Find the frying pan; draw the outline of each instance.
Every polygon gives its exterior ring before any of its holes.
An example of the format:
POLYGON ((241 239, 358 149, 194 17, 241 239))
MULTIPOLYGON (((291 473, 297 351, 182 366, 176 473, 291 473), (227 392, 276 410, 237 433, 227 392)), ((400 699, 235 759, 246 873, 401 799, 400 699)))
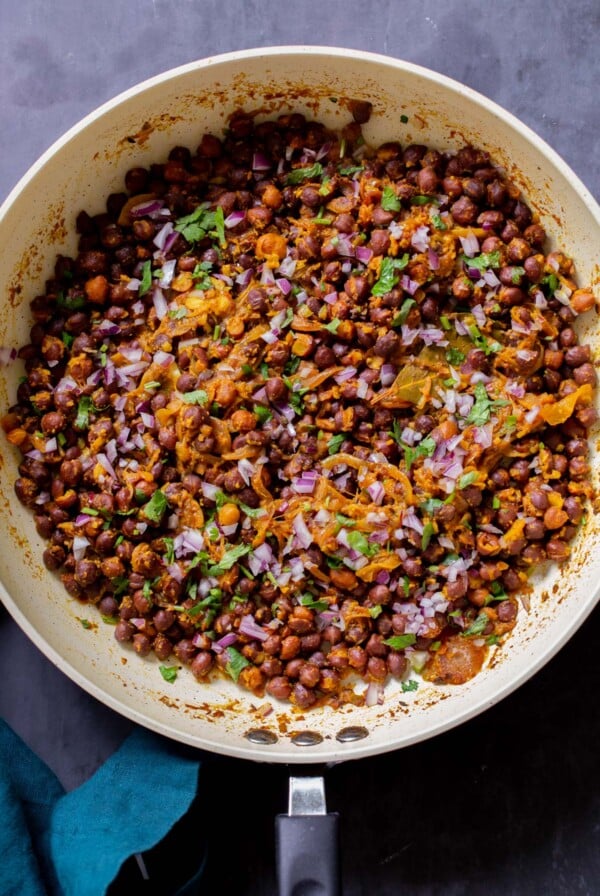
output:
MULTIPOLYGON (((373 114, 363 133, 371 144, 393 139, 455 150, 469 141, 488 151, 520 187, 551 236, 551 242, 575 257, 580 284, 599 285, 597 254, 600 212, 593 198, 565 163, 526 126, 484 97, 450 79, 414 65, 373 54, 336 48, 280 47, 227 54, 186 65, 138 85, 90 114, 50 148, 20 181, 0 210, 0 282, 4 301, 0 321, 0 346, 17 347, 29 340, 29 302, 50 275, 56 254, 76 254, 75 216, 83 208, 92 214, 102 212, 107 195, 121 190, 127 169, 164 159, 175 144, 197 146, 204 131, 222 133, 232 111, 242 108, 265 118, 295 109, 336 128, 350 121, 349 100, 366 99, 373 103, 373 114)), ((398 682, 387 685, 382 706, 319 707, 304 713, 267 698, 260 699, 219 678, 204 686, 185 672, 172 683, 163 682, 156 661, 136 657, 115 642, 112 627, 101 624, 94 611, 68 597, 59 580, 42 566, 43 542, 36 532, 31 515, 13 497, 18 457, 1 433, 0 468, 0 525, 3 536, 0 569, 0 596, 17 623, 50 660, 88 692, 128 718, 159 733, 200 748, 248 759, 294 764, 341 761, 397 749, 453 727, 496 703, 536 672, 566 642, 594 608, 600 588, 599 528, 591 512, 579 534, 569 563, 536 573, 531 594, 519 614, 518 626, 507 643, 490 655, 487 665, 475 679, 457 688, 422 683, 416 692, 402 693, 398 682)), ((21 367, 16 363, 0 366, 0 409, 13 403, 21 367)), ((593 314, 579 332, 597 350, 599 336, 593 314)), ((592 479, 597 486, 599 461, 592 452, 592 479)))

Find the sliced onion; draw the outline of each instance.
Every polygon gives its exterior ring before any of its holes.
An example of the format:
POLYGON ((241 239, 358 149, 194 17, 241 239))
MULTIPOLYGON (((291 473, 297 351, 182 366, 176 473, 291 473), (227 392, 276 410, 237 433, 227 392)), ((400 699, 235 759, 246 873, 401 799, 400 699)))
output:
POLYGON ((297 262, 296 260, 289 256, 286 256, 281 262, 277 271, 279 273, 284 277, 292 277, 295 271, 297 262))
POLYGON ((285 278, 275 278, 275 283, 282 293, 286 296, 291 292, 292 286, 290 282, 285 278))
POLYGON ((118 478, 116 473, 106 454, 102 453, 99 453, 95 456, 98 462, 110 476, 116 480, 118 478))
POLYGON ((142 217, 160 211, 164 205, 164 201, 161 199, 153 199, 151 200, 146 200, 136 205, 129 209, 129 215, 134 218, 142 217))
MULTIPOLYGON (((153 358, 154 362, 160 366, 165 368, 170 366, 175 360, 175 356, 173 354, 160 350, 155 353, 153 358)), ((143 362, 146 368, 147 364, 148 363, 143 362)))
POLYGON ((170 287, 174 276, 177 261, 176 259, 172 259, 165 262, 164 263, 161 270, 161 277, 157 285, 161 288, 166 289, 170 287))
POLYGON ((215 485, 211 483, 206 482, 202 482, 201 486, 201 490, 204 497, 210 500, 214 501, 221 490, 215 485))
POLYGON ((417 516, 413 507, 410 507, 403 511, 402 520, 402 526, 415 530, 417 533, 422 535, 424 530, 424 526, 421 520, 417 516))
POLYGON ((403 274, 400 280, 400 284, 403 290, 407 292, 413 297, 420 285, 419 283, 413 280, 407 275, 403 274))
POLYGON ((255 467, 248 459, 244 458, 239 460, 237 464, 238 470, 244 481, 246 486, 250 486, 251 477, 255 474, 255 467))
POLYGON ((236 276, 235 281, 236 284, 243 288, 247 287, 251 281, 253 274, 252 268, 248 268, 236 276))
POLYGON ((401 224, 396 221, 392 221, 389 226, 388 230, 391 236, 396 239, 400 239, 403 233, 403 228, 401 224))
POLYGON ((366 265, 369 263, 373 256, 373 252, 370 248, 363 246, 358 246, 355 251, 356 258, 362 263, 366 265))
POLYGON ((500 281, 496 275, 492 270, 486 270, 481 275, 487 285, 493 288, 500 286, 500 281))
POLYGON ((369 707, 383 704, 384 700, 384 689, 382 684, 374 682, 371 682, 368 686, 365 692, 365 704, 369 707))
POLYGON ((268 344, 275 344, 278 340, 278 336, 270 329, 261 334, 260 338, 268 344))
POLYGON ((319 474, 315 471, 305 471, 300 476, 292 478, 292 488, 299 494, 312 494, 319 476, 319 474))
POLYGON ((478 304, 473 306, 471 310, 476 322, 479 327, 484 327, 486 323, 486 316, 482 305, 478 304))
POLYGON ((167 222, 156 235, 153 240, 153 244, 160 250, 164 250, 168 237, 173 233, 174 229, 172 222, 167 222))
POLYGON ((217 654, 221 653, 228 647, 233 646, 237 642, 238 638, 236 633, 232 632, 225 635, 221 638, 213 643, 211 647, 212 651, 217 654))
POLYGON ((438 270, 440 265, 440 260, 438 254, 429 246, 427 252, 428 256, 428 260, 431 270, 438 270))

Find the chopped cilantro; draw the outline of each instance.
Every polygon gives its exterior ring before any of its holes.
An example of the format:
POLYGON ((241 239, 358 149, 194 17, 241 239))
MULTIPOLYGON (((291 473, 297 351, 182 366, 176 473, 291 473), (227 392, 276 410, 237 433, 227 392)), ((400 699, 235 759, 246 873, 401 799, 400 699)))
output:
POLYGON ((415 300, 411 298, 406 298, 403 302, 399 311, 392 321, 391 326, 394 327, 403 325, 405 323, 411 308, 416 304, 415 300))
POLYGON ((88 620, 84 618, 80 618, 80 620, 79 620, 81 624, 84 629, 88 630, 92 628, 92 624, 88 620))
POLYGON ((240 544, 229 550, 224 553, 220 561, 215 565, 209 567, 208 571, 208 575, 213 576, 217 576, 231 569, 239 559, 251 551, 251 545, 240 544))
POLYGON ((236 683, 237 682, 241 672, 244 668, 250 665, 250 662, 238 651, 233 647, 228 647, 226 650, 228 661, 226 665, 226 671, 236 683))
POLYGON ((83 430, 89 428, 89 414, 92 407, 92 401, 90 396, 82 396, 78 403, 76 418, 73 425, 76 430, 83 430))
POLYGON ((246 375, 252 375, 254 371, 253 367, 249 364, 243 364, 241 368, 243 374, 246 375))
POLYGON ((430 498, 420 504, 419 507, 422 511, 429 514, 433 514, 438 509, 444 505, 444 502, 440 499, 430 498))
POLYGON ((261 405, 255 405, 253 410, 254 414, 259 418, 260 423, 264 423, 271 419, 273 415, 269 409, 261 405))
POLYGON ((542 278, 541 284, 548 287, 548 296, 552 297, 554 293, 559 287, 559 281, 557 276, 554 272, 542 278))
POLYGON ((209 272, 213 265, 209 262, 202 262, 196 265, 192 273, 195 288, 202 291, 211 288, 212 282, 209 272))
POLYGON ((461 475, 458 484, 458 488, 462 490, 475 482, 478 478, 478 473, 474 471, 461 475))
POLYGON ((491 412, 495 408, 509 404, 508 401, 497 399, 491 400, 483 383, 477 383, 475 386, 475 402, 467 418, 467 422, 480 426, 488 422, 490 418, 491 412))
POLYGON ((420 194, 412 197, 411 202, 414 205, 422 206, 436 202, 435 197, 420 194))
POLYGON ((328 609, 329 605, 326 600, 316 598, 311 594, 307 592, 300 597, 300 604, 303 606, 314 610, 318 613, 322 612, 328 609))
POLYGON ((190 404, 203 405, 207 403, 208 399, 208 395, 206 391, 200 389, 185 393, 182 395, 182 399, 186 404, 190 404))
POLYGON ((214 226, 219 244, 222 246, 226 246, 226 242, 224 222, 224 215, 223 208, 219 205, 214 214, 214 226))
POLYGON ((175 309, 169 310, 168 314, 170 318, 177 320, 185 318, 188 314, 188 310, 184 305, 175 309))
POLYGON ((447 228, 445 223, 441 217, 438 213, 431 215, 431 219, 436 229, 441 230, 446 230, 447 228))
POLYGON ((70 311, 79 310, 85 307, 86 303, 84 295, 67 296, 67 298, 62 291, 57 294, 57 303, 60 307, 70 311))
POLYGON ((340 449, 342 444, 347 437, 345 433, 341 433, 331 437, 327 443, 328 454, 333 455, 337 453, 340 449))
POLYGON ((409 118, 406 114, 402 114, 400 117, 400 121, 405 124, 408 123, 409 119, 409 118))
POLYGON ((500 641, 499 635, 493 634, 486 638, 486 645, 491 646, 498 644, 500 641))
POLYGON ((323 167, 319 162, 315 162, 312 166, 304 168, 299 168, 295 169, 288 174, 286 178, 286 184, 291 185, 296 185, 301 183, 306 180, 314 180, 320 178, 323 173, 323 167))
POLYGON ((471 637, 481 635, 489 623, 489 619, 486 613, 480 613, 473 623, 463 632, 461 633, 463 637, 471 637))
POLYGON ((465 354, 460 350, 454 347, 450 347, 446 353, 446 358, 448 362, 451 366, 455 367, 461 364, 465 359, 465 354))
POLYGON ((74 337, 70 334, 65 331, 63 331, 61 335, 62 340, 67 349, 69 349, 74 341, 74 337))
POLYGON ((170 666, 160 665, 159 670, 163 678, 167 682, 172 683, 176 680, 178 672, 178 666, 170 666))
POLYGON ((382 608, 383 609, 381 605, 376 605, 370 608, 369 609, 369 613, 371 617, 371 618, 376 619, 379 617, 382 612, 382 608))
POLYGON ((394 189, 389 185, 385 185, 381 201, 381 206, 385 211, 392 212, 396 212, 401 210, 401 202, 394 189))
POLYGON ((101 618, 104 623, 107 624, 112 625, 116 625, 119 620, 119 616, 110 616, 103 614, 101 614, 101 618))
POLYGON ((490 343, 487 338, 483 335, 475 324, 467 325, 467 329, 470 337, 477 348, 483 350, 486 356, 501 349, 500 343, 494 341, 490 343))
POLYGON ((378 545, 369 543, 369 542, 364 534, 358 531, 350 531, 347 536, 348 543, 352 549, 367 557, 371 557, 377 554, 380 549, 378 545))
POLYGON ((409 679, 408 681, 403 681, 401 685, 402 691, 403 693, 416 691, 419 685, 417 681, 413 679, 409 679))
POLYGON ((352 527, 356 525, 356 521, 355 520, 344 515, 340 513, 336 513, 335 515, 337 523, 338 523, 340 528, 345 527, 343 526, 348 526, 352 527))
POLYGON ((168 506, 167 499, 164 494, 160 489, 157 489, 142 510, 145 517, 156 524, 159 524, 168 506))
POLYGON ((525 274, 526 273, 524 267, 520 266, 513 266, 511 278, 513 284, 518 285, 525 274))
POLYGON ((139 288, 139 295, 140 297, 148 293, 152 285, 152 280, 151 261, 148 260, 143 263, 141 280, 139 288))
MULTIPOLYGON (((404 453, 405 462, 408 470, 410 470, 415 460, 421 457, 431 457, 435 451, 437 446, 435 441, 430 435, 414 446, 409 446, 401 441, 398 442, 404 453)), ((396 439, 396 434, 393 435, 396 439)))
POLYGON ((467 266, 482 271, 492 268, 499 268, 501 265, 501 259, 500 252, 498 250, 488 253, 483 253, 478 256, 471 258, 462 257, 462 259, 467 266))
POLYGON ((435 533, 435 526, 433 522, 429 521, 425 523, 424 528, 422 535, 422 539, 421 546, 423 551, 425 551, 429 545, 432 537, 435 533))
POLYGON ((409 257, 407 252, 400 258, 396 258, 386 257, 382 259, 379 273, 379 277, 372 289, 372 295, 379 296, 384 295, 390 292, 398 282, 399 278, 394 273, 404 269, 408 263, 409 257))
POLYGON ((414 644, 416 640, 416 634, 408 634, 396 635, 384 640, 384 644, 392 648, 393 650, 398 651, 414 644))
POLYGON ((192 213, 177 220, 174 229, 181 233, 190 244, 201 240, 212 233, 217 225, 217 213, 209 209, 209 203, 201 203, 192 213))
POLYGON ((348 166, 344 167, 342 166, 338 168, 340 175, 345 176, 351 177, 362 172, 364 170, 364 166, 348 166))

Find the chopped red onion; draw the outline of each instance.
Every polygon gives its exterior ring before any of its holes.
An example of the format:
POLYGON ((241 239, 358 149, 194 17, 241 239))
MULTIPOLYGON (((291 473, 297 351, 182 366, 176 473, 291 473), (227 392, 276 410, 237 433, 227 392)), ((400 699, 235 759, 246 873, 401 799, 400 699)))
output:
POLYGON ((408 346, 412 344, 420 335, 421 332, 419 328, 413 329, 406 324, 401 325, 401 340, 403 345, 408 346))
POLYGON ((126 289, 127 289, 133 292, 137 291, 141 285, 141 281, 137 278, 131 278, 126 285, 126 289))
POLYGON ((134 218, 137 218, 149 215, 162 209, 164 205, 164 201, 161 199, 154 199, 150 200, 146 200, 132 207, 129 211, 129 215, 134 218))
POLYGON ((225 635, 218 640, 213 642, 211 648, 214 653, 219 654, 229 647, 234 645, 238 641, 237 633, 232 632, 225 635))
POLYGON ((294 477, 292 480, 292 487, 295 492, 299 494, 312 494, 319 476, 319 474, 315 471, 305 471, 298 477, 294 477))
POLYGON ((486 316, 482 305, 478 304, 472 307, 472 313, 479 327, 484 327, 486 323, 486 316))
POLYGON ((170 287, 173 279, 177 262, 176 259, 172 259, 165 262, 164 263, 161 270, 161 277, 157 285, 161 288, 166 289, 170 287))
POLYGON ((537 356, 537 352, 533 350, 525 349, 521 349, 516 352, 516 357, 520 360, 526 363, 529 363, 535 360, 537 356))
POLYGON ((548 302, 545 296, 540 290, 536 290, 535 294, 535 306, 540 309, 544 309, 548 307, 548 302))
POLYGON ((256 622, 252 615, 244 615, 239 626, 238 632, 255 640, 264 641, 269 637, 269 632, 259 625, 256 622))
POLYGON ((357 368, 350 366, 343 369, 338 373, 334 375, 335 382, 339 385, 353 378, 357 373, 357 368))
POLYGON ((321 147, 316 154, 315 159, 317 161, 319 161, 326 157, 329 152, 331 148, 331 143, 326 141, 321 147))
POLYGON ((224 220, 224 226, 229 229, 231 229, 237 226, 244 221, 245 217, 245 212, 242 210, 235 210, 228 215, 224 220))
POLYGON ((291 283, 285 278, 278 278, 274 280, 277 286, 285 296, 289 295, 292 289, 291 283))
POLYGON ((201 482, 201 490, 204 497, 210 500, 214 501, 221 490, 216 486, 210 483, 206 482, 201 482))
POLYGON ((488 384, 492 381, 492 377, 482 372, 484 371, 475 371, 470 378, 470 384, 475 385, 478 383, 488 384))
POLYGON ((167 222, 156 235, 153 240, 153 244, 160 250, 164 250, 166 242, 168 237, 173 233, 174 229, 172 222, 167 222))
POLYGON ((97 329, 97 332, 103 336, 107 336, 118 335, 121 331, 120 326, 113 322, 105 319, 100 324, 97 329))
POLYGON ((278 273, 287 278, 292 277, 295 271, 297 262, 292 257, 288 255, 281 262, 277 271, 278 273))
POLYGON ((143 423, 146 428, 151 429, 155 426, 155 419, 153 415, 145 412, 141 412, 140 416, 143 423))
POLYGON ((332 292, 324 296, 323 300, 328 304, 335 304, 338 300, 338 296, 337 292, 332 292))
POLYGON ((438 255, 430 246, 427 251, 428 257, 428 261, 431 269, 435 271, 439 269, 440 264, 440 260, 438 255))
POLYGON ((273 272, 269 266, 265 263, 263 263, 261 273, 260 283, 264 286, 273 285, 274 283, 274 276, 273 272))
POLYGON ((270 329, 261 334, 260 338, 268 344, 275 344, 278 340, 278 336, 270 329))
POLYGON ((365 380, 359 379, 357 386, 357 397, 361 399, 365 398, 368 392, 369 384, 365 380))
POLYGON ((255 467, 248 459, 244 458, 239 460, 237 464, 238 470, 244 481, 246 486, 250 486, 250 481, 252 476, 255 472, 255 467))
POLYGON ((56 437, 52 437, 46 441, 43 451, 45 453, 51 453, 57 450, 58 445, 56 437))
POLYGON ((525 413, 524 419, 527 424, 533 424, 538 417, 540 413, 540 409, 538 407, 534 407, 525 413))
POLYGON ((402 235, 403 231, 403 227, 400 223, 396 221, 392 221, 388 228, 388 230, 391 236, 396 239, 400 239, 402 235))
POLYGON ((459 236, 459 238, 464 254, 469 257, 474 257, 479 253, 480 249, 479 241, 475 234, 469 231, 466 237, 459 236))
POLYGON ((367 491, 373 502, 378 505, 382 504, 385 493, 383 485, 379 482, 374 482, 367 487, 367 491))
POLYGON ((83 536, 76 535, 73 540, 72 549, 75 561, 79 561, 83 559, 85 555, 86 549, 90 544, 89 540, 83 536))
POLYGON ((224 526, 218 526, 223 535, 228 538, 235 534, 237 529, 238 523, 228 525, 224 526))
POLYGON ((402 526, 415 530, 417 533, 422 535, 424 530, 424 526, 421 520, 417 516, 413 507, 409 507, 403 512, 402 519, 402 526))
POLYGON ((429 326, 420 329, 420 335, 425 345, 443 345, 447 344, 444 332, 438 328, 429 326))
POLYGON ((381 366, 380 372, 380 381, 382 386, 386 387, 390 385, 394 381, 396 377, 396 373, 394 368, 392 364, 386 363, 381 366))
POLYGON ((236 284, 243 288, 247 287, 251 281, 253 274, 252 268, 248 268, 236 276, 235 281, 236 284))
POLYGON ((429 229, 427 226, 421 225, 413 232, 411 239, 411 245, 419 252, 426 252, 429 246, 429 229))
POLYGON ((25 453, 25 457, 35 460, 39 461, 43 461, 44 459, 42 452, 37 449, 33 449, 25 453))
POLYGON ((267 171, 271 169, 272 163, 264 153, 257 150, 253 155, 252 164, 252 171, 267 171))
POLYGON ((488 423, 482 426, 474 428, 474 441, 485 449, 491 447, 493 439, 493 423, 488 423))
POLYGON ((454 320, 454 324, 455 328, 457 334, 461 336, 468 336, 469 332, 465 324, 460 318, 456 317, 454 320))
MULTIPOLYGON (((162 367, 166 368, 170 366, 175 360, 175 356, 173 354, 160 350, 154 354, 153 361, 162 367)), ((149 365, 144 361, 144 368, 149 365)))
POLYGON ((273 552, 268 542, 264 542, 248 555, 248 565, 253 575, 257 575, 267 570, 274 560, 273 552))
POLYGON ((496 275, 492 270, 487 270, 482 273, 482 279, 484 279, 487 285, 494 288, 500 285, 500 281, 496 275))
POLYGON ((516 381, 509 381, 505 384, 505 392, 516 398, 522 398, 525 396, 526 392, 524 384, 516 381))
POLYGON ((366 265, 369 263, 373 256, 373 252, 370 248, 363 246, 358 246, 355 251, 355 253, 357 260, 366 265))
POLYGON ((419 283, 413 280, 407 275, 403 274, 400 280, 400 284, 403 290, 407 292, 413 297, 420 285, 419 283))
POLYGON ((317 525, 322 526, 326 525, 331 519, 331 514, 325 508, 321 508, 314 516, 314 521, 317 525))
POLYGON ((292 527, 300 544, 300 546, 306 549, 312 544, 312 537, 304 519, 303 515, 300 511, 294 518, 292 522, 292 527))
POLYGON ((338 235, 338 241, 336 245, 336 250, 338 254, 343 257, 355 257, 355 250, 348 237, 344 235, 338 235))
POLYGON ((96 456, 97 460, 104 469, 110 476, 116 480, 118 478, 116 473, 106 454, 102 453, 98 453, 96 456))

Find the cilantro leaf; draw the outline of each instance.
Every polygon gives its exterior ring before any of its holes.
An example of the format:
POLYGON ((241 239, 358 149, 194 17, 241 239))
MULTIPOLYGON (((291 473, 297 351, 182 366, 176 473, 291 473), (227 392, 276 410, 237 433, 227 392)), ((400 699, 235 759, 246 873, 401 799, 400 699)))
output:
POLYGON ((88 620, 84 618, 79 618, 80 623, 84 629, 88 630, 92 628, 92 624, 88 620))
POLYGON ((200 389, 189 392, 182 394, 182 400, 187 404, 203 405, 207 403, 208 399, 208 394, 203 390, 200 389))
POLYGON ((451 346, 446 353, 446 358, 449 365, 455 367, 461 364, 465 359, 465 354, 460 350, 451 346))
POLYGON ((264 423, 271 419, 273 415, 269 409, 264 406, 260 405, 254 405, 253 413, 258 417, 260 423, 264 423))
POLYGON ((424 529, 422 535, 422 550, 425 551, 429 545, 432 537, 435 533, 435 526, 433 522, 429 521, 424 525, 424 529))
POLYGON ((478 478, 478 472, 472 471, 461 476, 458 482, 458 488, 462 490, 475 482, 478 478))
POLYGON ((228 661, 225 668, 230 677, 236 682, 238 681, 241 671, 246 667, 250 665, 250 662, 237 650, 233 647, 228 647, 226 650, 228 661))
POLYGON ((475 398, 475 402, 467 418, 467 422, 480 426, 488 422, 493 409, 509 404, 507 400, 497 399, 493 400, 489 397, 486 389, 484 383, 477 383, 474 390, 475 398))
POLYGON ((208 575, 213 576, 217 576, 231 569, 239 559, 249 553, 251 549, 251 545, 240 544, 225 552, 219 562, 208 569, 208 575))
POLYGON ((348 533, 347 537, 348 543, 352 549, 367 557, 371 557, 377 554, 380 549, 378 545, 370 543, 364 534, 356 530, 348 533))
POLYGON ((333 455, 337 453, 340 449, 342 444, 345 440, 347 436, 343 433, 341 433, 331 437, 327 443, 328 454, 333 455))
POLYGON ((89 428, 89 416, 92 406, 92 401, 90 396, 82 396, 78 403, 76 419, 73 424, 74 428, 78 430, 83 430, 89 428))
POLYGON ((392 321, 391 326, 394 327, 403 325, 405 323, 411 308, 416 304, 415 300, 411 298, 406 298, 403 302, 399 311, 392 321))
POLYGON ((486 613, 480 613, 473 623, 463 632, 461 633, 462 637, 471 637, 481 635, 490 621, 486 613))
POLYGON ((216 212, 209 210, 209 203, 201 203, 192 213, 177 220, 175 225, 175 229, 182 234, 189 243, 193 243, 204 239, 216 225, 216 212))
POLYGON ((436 229, 441 230, 447 230, 446 225, 440 215, 437 213, 431 215, 431 219, 436 229))
POLYGON ((221 246, 226 246, 226 242, 224 222, 224 215, 223 208, 219 205, 214 214, 214 227, 218 241, 221 246))
POLYGON ((381 201, 381 206, 385 211, 392 212, 396 212, 401 210, 401 202, 394 189, 389 185, 385 185, 381 201))
POLYGON ((430 204, 436 202, 435 197, 430 196, 421 194, 419 194, 412 197, 411 204, 419 206, 430 204))
POLYGON ((328 609, 329 605, 326 600, 315 598, 311 593, 305 593, 300 598, 300 604, 306 608, 313 609, 318 613, 322 612, 328 609))
POLYGON ((160 665, 159 670, 163 678, 167 682, 172 683, 176 680, 178 672, 178 666, 170 666, 160 665))
POLYGON ((501 347, 498 342, 489 342, 487 338, 483 335, 475 324, 467 325, 468 332, 471 339, 477 348, 483 350, 486 355, 499 351, 501 347))
POLYGON ((417 681, 413 679, 409 679, 408 681, 403 681, 401 685, 402 691, 403 693, 415 691, 417 690, 419 685, 417 681))
POLYGON ((291 185, 296 185, 301 183, 306 180, 311 179, 313 180, 321 177, 323 173, 323 167, 319 162, 315 162, 312 166, 304 168, 299 168, 295 169, 288 174, 286 178, 286 184, 291 185))
POLYGON ((380 268, 379 277, 372 289, 372 295, 379 296, 389 293, 394 287, 398 283, 399 279, 394 272, 402 270, 408 265, 409 257, 407 252, 400 258, 396 258, 386 257, 382 259, 380 268))
POLYGON ((141 280, 139 288, 139 295, 140 297, 146 294, 150 290, 152 283, 151 261, 148 260, 143 263, 141 280))
POLYGON ((386 645, 390 647, 394 650, 398 651, 410 646, 416 642, 416 634, 403 634, 390 637, 382 642, 386 645))
POLYGON ((167 498, 161 490, 157 489, 147 503, 142 509, 142 513, 147 519, 156 524, 159 524, 168 506, 167 498))
POLYGON ((478 256, 471 258, 462 257, 468 267, 472 267, 482 271, 492 268, 499 268, 501 265, 501 261, 500 252, 498 250, 488 253, 483 253, 478 256))
POLYGON ((206 290, 212 287, 212 281, 209 272, 212 267, 211 262, 201 262, 195 266, 192 276, 194 283, 194 288, 200 290, 206 290))
POLYGON ((351 177, 356 174, 360 173, 364 170, 364 166, 342 166, 338 168, 339 175, 351 177))

